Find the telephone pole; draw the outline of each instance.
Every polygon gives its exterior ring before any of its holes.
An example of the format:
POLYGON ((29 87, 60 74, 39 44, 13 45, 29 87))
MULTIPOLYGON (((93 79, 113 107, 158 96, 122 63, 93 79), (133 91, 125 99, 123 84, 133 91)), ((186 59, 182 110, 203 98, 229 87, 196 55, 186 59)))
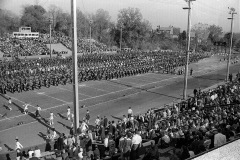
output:
POLYGON ((187 9, 188 11, 188 24, 187 28, 188 40, 187 46, 186 57, 185 72, 184 81, 183 99, 186 100, 187 98, 187 87, 188 71, 189 55, 190 49, 190 45, 191 39, 190 35, 191 27, 191 2, 193 1, 197 1, 195 0, 188 0, 188 7, 184 7, 183 9, 187 9))
POLYGON ((89 21, 90 27, 90 55, 92 53, 91 48, 91 30, 92 20, 89 21))
POLYGON ((121 22, 120 27, 121 31, 120 32, 120 51, 121 53, 122 45, 122 30, 123 26, 121 22))
POLYGON ((78 91, 78 73, 77 56, 77 27, 76 10, 76 0, 71 0, 71 8, 72 26, 72 48, 73 66, 73 85, 74 97, 73 101, 74 107, 74 128, 75 134, 77 131, 78 126, 79 128, 79 108, 78 91))
POLYGON ((52 31, 51 26, 52 21, 50 17, 49 19, 49 34, 50 38, 49 36, 50 49, 50 58, 52 58, 52 54, 51 43, 51 29, 52 31))
POLYGON ((232 50, 233 36, 233 25, 234 15, 236 14, 238 13, 236 13, 234 8, 230 8, 229 14, 231 14, 231 18, 227 18, 231 20, 231 33, 230 46, 230 50, 228 55, 227 70, 226 78, 226 82, 228 82, 228 79, 230 67, 231 56, 232 50))

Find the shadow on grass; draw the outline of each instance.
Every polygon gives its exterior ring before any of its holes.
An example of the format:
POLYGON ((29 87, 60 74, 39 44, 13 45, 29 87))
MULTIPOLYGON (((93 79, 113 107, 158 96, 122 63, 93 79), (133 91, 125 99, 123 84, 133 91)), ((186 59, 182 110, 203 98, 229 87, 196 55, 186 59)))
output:
POLYGON ((64 127, 70 130, 72 128, 59 121, 56 121, 64 127))
POLYGON ((44 141, 47 141, 46 135, 41 132, 39 132, 38 136, 44 139, 44 141))
MULTIPOLYGON (((129 87, 131 88, 141 90, 138 92, 143 91, 145 91, 146 92, 155 94, 171 98, 178 99, 181 97, 177 97, 164 94, 158 93, 159 92, 150 91, 150 89, 153 89, 158 86, 147 87, 149 88, 142 88, 146 86, 140 87, 134 86, 127 84, 122 83, 120 82, 109 80, 108 81, 110 82, 124 86, 129 87)), ((127 95, 122 95, 125 96, 127 95)))
MULTIPOLYGON (((42 117, 39 118, 35 116, 35 114, 31 112, 28 112, 28 115, 39 122, 41 124, 46 127, 51 129, 52 130, 53 130, 52 125, 51 127, 48 123, 48 120, 42 117)), ((23 111, 23 108, 14 102, 11 104, 15 105, 23 114, 24 109, 23 111)), ((0 96, 1 96, 7 100, 9 99, 4 95, 0 94, 0 96)), ((56 131, 59 135, 61 133, 57 131, 56 131)), ((20 123, 25 123, 23 122, 22 122, 20 123)))
POLYGON ((3 145, 7 148, 8 151, 14 151, 14 149, 13 149, 6 144, 3 145))
POLYGON ((67 120, 67 117, 64 116, 60 113, 56 113, 58 114, 60 118, 67 120))
POLYGON ((205 80, 219 81, 223 81, 226 79, 220 75, 216 76, 218 75, 210 77, 204 76, 200 76, 202 77, 198 76, 195 77, 195 75, 193 78, 205 80), (217 78, 212 78, 215 77, 217 78), (220 76, 222 77, 219 77, 220 76))

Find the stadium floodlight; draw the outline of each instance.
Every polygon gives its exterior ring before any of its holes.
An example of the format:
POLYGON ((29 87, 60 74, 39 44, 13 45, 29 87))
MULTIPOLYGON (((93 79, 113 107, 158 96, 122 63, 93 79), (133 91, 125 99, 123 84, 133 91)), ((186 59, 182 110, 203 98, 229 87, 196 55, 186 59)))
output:
POLYGON ((188 3, 188 7, 184 7, 183 9, 188 9, 188 23, 187 27, 188 41, 187 45, 186 58, 185 70, 184 83, 183 95, 183 99, 185 100, 187 99, 187 95, 186 97, 187 94, 186 91, 187 93, 187 87, 188 71, 189 56, 190 50, 190 46, 191 38, 190 34, 191 28, 190 29, 191 23, 191 2, 193 1, 197 1, 195 0, 186 0, 188 3))
POLYGON ((235 12, 235 8, 231 8, 227 7, 230 9, 229 14, 231 14, 231 17, 226 19, 232 20, 231 21, 231 29, 230 33, 231 33, 230 43, 230 47, 228 56, 227 69, 226 78, 226 82, 228 82, 228 79, 230 67, 230 63, 232 50, 233 38, 233 25, 234 15, 238 13, 235 12))

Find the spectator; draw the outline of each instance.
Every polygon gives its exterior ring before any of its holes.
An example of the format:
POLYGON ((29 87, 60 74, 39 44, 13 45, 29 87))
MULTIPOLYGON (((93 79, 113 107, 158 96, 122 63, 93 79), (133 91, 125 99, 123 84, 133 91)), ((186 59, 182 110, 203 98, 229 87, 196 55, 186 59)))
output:
POLYGON ((6 160, 11 160, 9 153, 7 153, 6 156, 6 160))
POLYGON ((78 156, 79 160, 83 160, 83 148, 80 148, 80 153, 79 151, 78 156))
POLYGON ((20 149, 15 150, 17 151, 17 153, 16 160, 21 160, 22 158, 22 154, 20 150, 20 149))
POLYGON ((60 135, 57 140, 58 148, 57 146, 58 150, 63 150, 64 144, 63 140, 64 142, 63 138, 63 134, 60 134, 60 135))
POLYGON ((99 160, 100 160, 100 152, 97 145, 95 145, 95 150, 93 151, 94 155, 94 159, 99 160))
POLYGON ((218 128, 217 132, 214 136, 214 147, 218 147, 226 143, 226 136, 222 134, 222 129, 220 128, 218 128))
POLYGON ((32 155, 32 157, 28 159, 31 160, 39 160, 38 156, 37 158, 36 156, 33 152, 32 155))
POLYGON ((132 140, 131 155, 132 158, 130 158, 134 160, 138 158, 139 154, 138 151, 139 153, 139 148, 141 147, 142 139, 141 135, 140 137, 140 133, 138 130, 135 135, 134 133, 132 140))
POLYGON ((29 149, 28 154, 29 158, 31 158, 33 153, 34 153, 33 148, 30 148, 30 151, 29 149))
POLYGON ((36 145, 34 152, 35 157, 39 158, 41 155, 41 151, 40 150, 36 145))
POLYGON ((67 154, 64 148, 62 151, 62 160, 67 160, 68 156, 68 152, 67 154))
POLYGON ((129 107, 128 112, 128 118, 129 118, 133 115, 133 111, 132 111, 131 107, 129 107))
POLYGON ((186 146, 182 146, 181 151, 180 160, 184 160, 188 158, 190 158, 190 156, 188 148, 186 146))

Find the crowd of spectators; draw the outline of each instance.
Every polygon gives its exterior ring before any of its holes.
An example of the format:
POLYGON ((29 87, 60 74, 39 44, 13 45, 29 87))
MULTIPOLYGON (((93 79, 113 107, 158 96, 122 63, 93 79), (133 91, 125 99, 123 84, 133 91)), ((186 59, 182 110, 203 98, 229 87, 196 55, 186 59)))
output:
POLYGON ((4 54, 7 57, 23 56, 42 55, 46 55, 50 53, 50 50, 49 50, 44 42, 44 38, 30 38, 20 39, 12 38, 8 38, 4 37, 6 38, 0 38, 0 49, 4 54))
MULTIPOLYGON (((50 35, 48 34, 41 34, 40 33, 39 38, 24 38, 20 39, 8 36, 2 37, 0 39, 0 49, 4 54, 5 57, 18 56, 24 56, 41 55, 45 55, 50 54, 50 51, 46 45, 50 43, 50 35)), ((84 39, 78 38, 77 43, 77 49, 78 53, 89 53, 90 51, 90 40, 91 42, 91 53, 100 53, 108 50, 108 47, 102 43, 99 42, 93 39, 84 39)), ((72 47, 72 41, 71 37, 66 36, 62 33, 57 32, 53 32, 52 36, 51 37, 51 42, 52 44, 61 43, 70 50, 72 47)))
MULTIPOLYGON (((86 39, 78 38, 77 41, 77 52, 80 53, 90 53, 90 40, 91 42, 91 53, 100 53, 108 50, 108 47, 104 44, 97 41, 93 39, 86 39)), ((55 32, 53 36, 53 40, 54 38, 55 42, 59 42, 63 44, 63 45, 69 49, 73 48, 72 47, 72 38, 64 35, 63 33, 55 32)))

